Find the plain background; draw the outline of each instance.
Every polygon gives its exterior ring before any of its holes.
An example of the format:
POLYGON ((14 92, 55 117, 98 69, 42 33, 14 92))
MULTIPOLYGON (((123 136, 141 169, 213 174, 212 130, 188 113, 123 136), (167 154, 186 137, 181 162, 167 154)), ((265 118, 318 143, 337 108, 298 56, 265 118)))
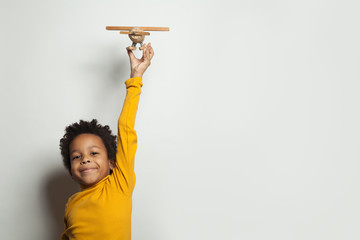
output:
POLYGON ((136 125, 139 140, 136 161, 137 184, 133 195, 133 240, 243 239, 250 240, 277 239, 360 239, 359 151, 360 137, 359 89, 360 37, 360 2, 353 0, 268 1, 264 0, 182 1, 88 1, 2 0, 0 5, 1 153, 1 170, 0 225, 1 239, 19 239, 42 240, 57 239, 62 231, 64 205, 67 198, 78 189, 63 168, 58 146, 66 125, 82 119, 89 120, 96 118, 103 124, 108 124, 116 133, 116 124, 125 96, 125 81, 129 75, 129 63, 125 48, 131 43, 127 36, 104 29, 108 25, 153 26, 170 27, 170 32, 153 32, 145 40, 152 43, 155 53, 151 66, 145 74, 136 125))

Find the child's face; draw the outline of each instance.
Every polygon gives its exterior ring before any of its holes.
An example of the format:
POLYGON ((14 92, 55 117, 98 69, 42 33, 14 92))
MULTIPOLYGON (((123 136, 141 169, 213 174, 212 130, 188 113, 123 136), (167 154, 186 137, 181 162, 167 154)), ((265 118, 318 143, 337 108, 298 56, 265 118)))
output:
POLYGON ((108 175, 109 175, 110 169, 113 169, 113 164, 109 160, 107 156, 107 151, 105 146, 102 140, 99 136, 92 134, 79 134, 71 143, 69 149, 70 154, 71 170, 71 174, 74 180, 83 185, 88 186, 94 185, 108 175))

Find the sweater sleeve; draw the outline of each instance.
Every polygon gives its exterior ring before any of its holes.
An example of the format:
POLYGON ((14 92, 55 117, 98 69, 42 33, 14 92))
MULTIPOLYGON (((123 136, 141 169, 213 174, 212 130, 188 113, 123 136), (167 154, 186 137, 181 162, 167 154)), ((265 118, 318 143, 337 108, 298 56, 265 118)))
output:
POLYGON ((127 91, 121 114, 118 121, 118 131, 117 146, 116 163, 113 173, 116 183, 123 193, 128 194, 132 194, 135 184, 136 179, 134 169, 134 163, 135 155, 137 148, 137 135, 135 129, 134 130, 136 115, 140 96, 141 92, 142 82, 142 78, 138 77, 134 78, 130 78, 125 82, 127 91))

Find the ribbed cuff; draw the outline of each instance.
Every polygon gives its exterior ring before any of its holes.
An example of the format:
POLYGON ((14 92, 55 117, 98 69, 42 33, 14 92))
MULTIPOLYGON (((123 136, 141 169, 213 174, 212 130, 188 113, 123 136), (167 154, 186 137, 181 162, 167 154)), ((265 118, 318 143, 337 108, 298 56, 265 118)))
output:
POLYGON ((131 78, 125 81, 126 87, 127 88, 132 87, 136 87, 140 86, 141 87, 143 86, 142 79, 141 77, 133 77, 135 78, 131 78))

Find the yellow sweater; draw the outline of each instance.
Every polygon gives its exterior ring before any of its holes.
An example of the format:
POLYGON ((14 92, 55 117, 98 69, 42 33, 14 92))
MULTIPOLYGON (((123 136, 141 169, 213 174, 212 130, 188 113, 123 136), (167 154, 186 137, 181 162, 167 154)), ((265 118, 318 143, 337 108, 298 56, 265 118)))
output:
POLYGON ((135 154, 137 147, 137 136, 134 128, 137 109, 141 92, 142 82, 142 78, 129 78, 125 83, 126 84, 127 92, 122 111, 118 123, 118 130, 117 153, 116 157, 117 162, 112 174, 104 178, 93 186, 86 188, 70 197, 66 205, 64 221, 65 221, 65 230, 61 237, 62 240, 68 239, 71 240, 98 240, 102 239, 107 240, 131 240, 131 226, 132 194, 135 183, 134 162, 135 154))

